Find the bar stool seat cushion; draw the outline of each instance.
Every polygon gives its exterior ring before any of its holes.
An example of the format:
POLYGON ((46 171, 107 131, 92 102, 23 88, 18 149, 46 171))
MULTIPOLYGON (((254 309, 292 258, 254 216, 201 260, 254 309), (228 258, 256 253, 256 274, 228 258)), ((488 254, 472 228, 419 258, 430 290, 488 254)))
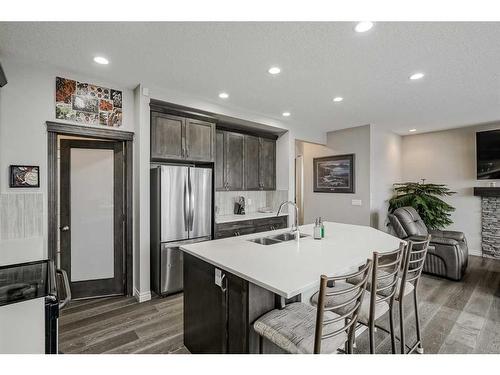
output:
MULTIPOLYGON (((360 309, 358 315, 358 321, 363 324, 367 325, 369 320, 370 308, 370 301, 371 295, 369 291, 365 291, 360 309)), ((384 301, 375 304, 375 319, 378 319, 388 311, 389 311, 389 304, 384 301)), ((325 298, 325 308, 329 308, 336 304, 337 305, 342 301, 338 298, 343 295, 338 296, 330 296, 325 298)), ((345 306, 335 310, 335 313, 342 315, 346 314, 349 310, 350 306, 345 306)), ((332 292, 341 288, 344 289, 344 285, 340 283, 336 286, 327 288, 326 293, 332 292)), ((311 303, 315 306, 317 306, 319 296, 319 292, 316 292, 311 298, 311 303)), ((344 295, 353 296, 350 292, 344 295)), ((352 287, 353 286, 349 284, 343 283, 348 285, 352 287)), ((347 297, 344 297, 344 301, 347 297)))
MULTIPOLYGON (((276 309, 269 312, 258 319, 254 324, 254 330, 261 336, 265 338, 289 353, 296 354, 305 354, 314 352, 314 344, 317 309, 305 303, 297 302, 286 305, 282 310, 276 309)), ((342 347, 347 340, 347 334, 343 331, 330 338, 323 339, 321 345, 321 353, 324 354, 336 353, 338 349, 342 347)), ((341 321, 323 325, 323 336, 345 326, 342 319, 341 321)), ((324 322, 340 316, 329 311, 324 311, 324 322)))

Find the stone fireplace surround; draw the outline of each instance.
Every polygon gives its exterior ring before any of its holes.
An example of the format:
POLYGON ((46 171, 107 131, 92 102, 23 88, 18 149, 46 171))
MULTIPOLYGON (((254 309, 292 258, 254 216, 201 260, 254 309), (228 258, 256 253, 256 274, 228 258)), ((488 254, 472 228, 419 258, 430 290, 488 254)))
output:
POLYGON ((481 215, 482 221, 482 228, 481 232, 482 238, 482 252, 483 256, 500 259, 500 187, 487 187, 483 188, 477 187, 474 190, 474 196, 481 196, 481 205, 482 211, 481 215))

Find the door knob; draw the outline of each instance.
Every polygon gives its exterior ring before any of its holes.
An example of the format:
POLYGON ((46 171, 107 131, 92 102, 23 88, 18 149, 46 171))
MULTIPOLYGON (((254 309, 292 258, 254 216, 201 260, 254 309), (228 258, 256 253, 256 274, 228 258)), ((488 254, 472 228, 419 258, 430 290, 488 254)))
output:
POLYGON ((69 229, 69 226, 65 225, 67 226, 60 227, 60 230, 63 231, 69 231, 70 227, 69 229))

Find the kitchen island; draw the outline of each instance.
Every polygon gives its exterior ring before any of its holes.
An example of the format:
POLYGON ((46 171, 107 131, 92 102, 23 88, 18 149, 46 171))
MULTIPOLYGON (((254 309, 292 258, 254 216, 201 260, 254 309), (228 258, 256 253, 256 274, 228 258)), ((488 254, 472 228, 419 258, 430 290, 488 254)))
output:
POLYGON ((193 353, 258 353, 258 336, 253 332, 252 323, 262 314, 291 302, 299 301, 308 302, 310 296, 318 289, 320 274, 334 275, 356 270, 361 265, 376 251, 383 253, 398 248, 401 240, 371 227, 325 222, 325 239, 313 240, 313 225, 300 226, 300 233, 306 236, 297 240, 274 242, 269 245, 252 242, 253 239, 278 235, 290 231, 286 229, 187 245, 180 247, 184 252, 184 344, 193 353))

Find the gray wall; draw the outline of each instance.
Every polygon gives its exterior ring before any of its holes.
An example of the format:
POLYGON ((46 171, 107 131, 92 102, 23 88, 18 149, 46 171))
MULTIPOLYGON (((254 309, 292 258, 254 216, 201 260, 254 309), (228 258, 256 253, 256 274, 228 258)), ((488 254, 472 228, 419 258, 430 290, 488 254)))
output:
POLYGON ((401 165, 402 151, 402 137, 394 133, 382 130, 373 125, 371 126, 371 174, 371 226, 384 231, 388 230, 387 225, 388 201, 393 195, 393 183, 401 181, 402 173, 401 165))
POLYGON ((370 225, 370 125, 336 131, 327 133, 327 146, 309 143, 304 143, 296 148, 298 152, 302 151, 304 159, 304 224, 313 223, 315 218, 320 216, 326 220, 361 225, 370 225), (339 154, 347 154, 353 152, 356 156, 355 167, 356 189, 354 194, 336 193, 313 193, 313 158, 339 154), (352 199, 358 199, 362 201, 362 206, 352 206, 352 199))
POLYGON ((475 132, 500 128, 500 123, 472 126, 444 131, 413 135, 403 137, 402 146, 402 163, 403 179, 407 181, 418 181, 424 177, 428 182, 447 184, 457 195, 444 199, 457 209, 450 217, 454 222, 449 229, 464 231, 466 235, 471 253, 479 255, 481 247, 481 209, 480 198, 473 196, 473 186, 487 186, 487 181, 477 181, 476 176, 476 159, 475 132))

